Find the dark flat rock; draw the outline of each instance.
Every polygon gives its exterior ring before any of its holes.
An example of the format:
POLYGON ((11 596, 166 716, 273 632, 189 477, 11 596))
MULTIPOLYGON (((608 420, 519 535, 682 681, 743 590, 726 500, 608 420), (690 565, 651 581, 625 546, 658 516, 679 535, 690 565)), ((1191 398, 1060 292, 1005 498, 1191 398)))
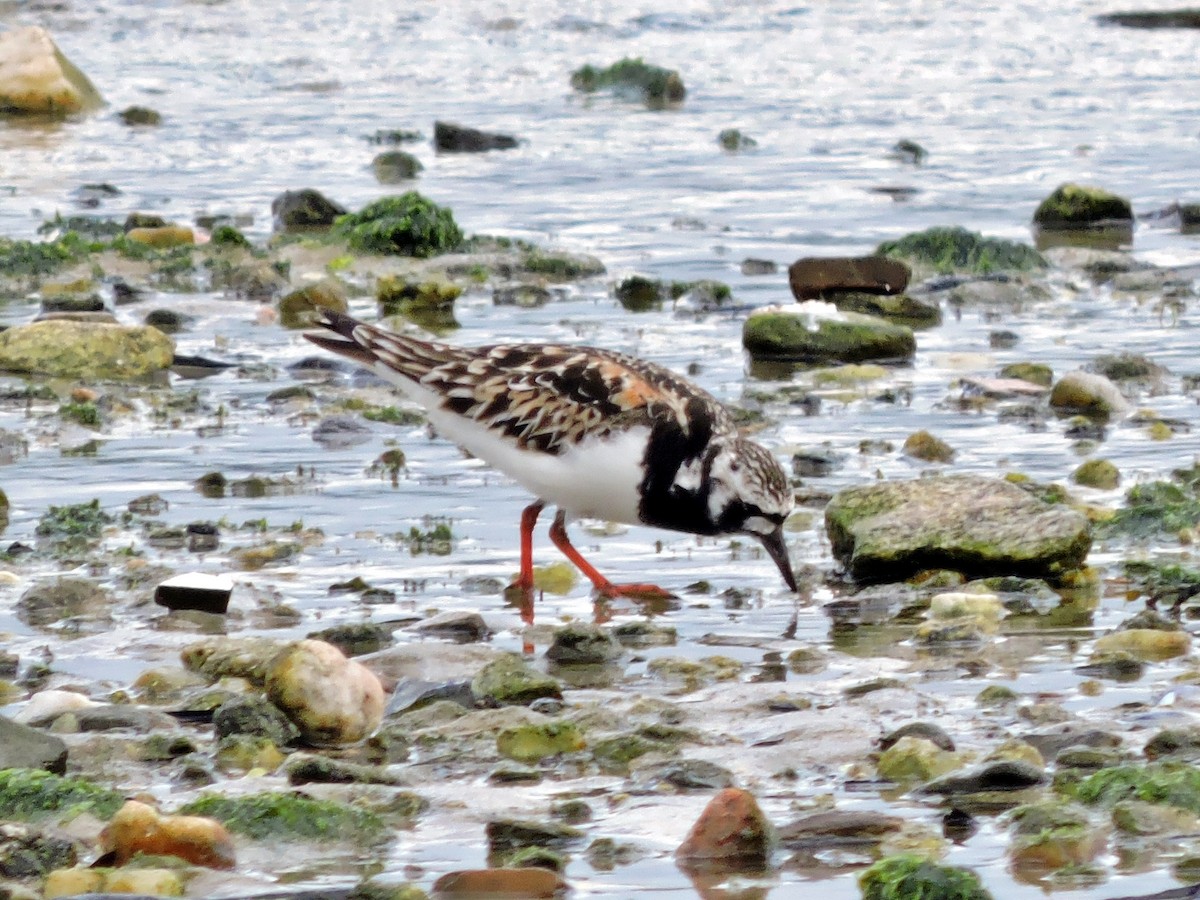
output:
POLYGON ((848 291, 887 295, 904 293, 912 273, 905 263, 895 259, 879 256, 859 257, 808 257, 799 259, 789 267, 789 283, 794 296, 801 301, 821 298, 834 291, 848 291))

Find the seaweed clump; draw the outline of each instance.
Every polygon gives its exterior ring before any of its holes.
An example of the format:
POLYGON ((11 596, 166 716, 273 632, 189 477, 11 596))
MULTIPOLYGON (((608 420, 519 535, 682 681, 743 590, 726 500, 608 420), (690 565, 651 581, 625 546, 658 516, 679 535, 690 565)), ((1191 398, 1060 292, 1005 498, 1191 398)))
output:
POLYGON ((355 251, 425 258, 452 251, 462 243, 464 237, 449 208, 438 206, 415 190, 402 195, 382 198, 369 204, 358 212, 338 217, 334 224, 333 233, 344 238, 355 251))
POLYGON ((640 58, 625 58, 605 68, 599 68, 588 64, 575 71, 571 76, 571 86, 585 94, 608 89, 619 95, 627 95, 640 99, 653 109, 684 101, 686 91, 682 78, 677 71, 646 63, 640 58))
POLYGON ((1046 268, 1047 264, 1044 258, 1032 247, 1024 243, 988 237, 961 227, 934 227, 921 232, 912 233, 894 241, 882 242, 875 250, 876 255, 908 259, 931 266, 939 273, 964 272, 983 274, 1005 270, 1025 270, 1046 268))
POLYGON ((8 818, 21 819, 35 819, 53 813, 64 812, 71 815, 87 812, 101 819, 110 819, 124 802, 124 796, 119 792, 99 786, 80 778, 60 776, 38 769, 13 768, 0 771, 0 807, 8 818))
POLYGON ((381 817, 368 810, 332 801, 311 799, 295 793, 279 792, 265 792, 241 797, 204 796, 184 806, 179 812, 186 815, 210 816, 220 821, 233 831, 255 839, 279 838, 368 840, 379 839, 386 835, 386 826, 381 817))

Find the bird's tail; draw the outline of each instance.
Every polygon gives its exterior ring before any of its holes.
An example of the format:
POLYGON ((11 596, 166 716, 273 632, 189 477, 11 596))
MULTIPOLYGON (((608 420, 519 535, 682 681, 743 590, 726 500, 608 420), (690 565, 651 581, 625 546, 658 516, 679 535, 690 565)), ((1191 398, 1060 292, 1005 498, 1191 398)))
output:
POLYGON ((469 360, 469 354, 459 348, 438 342, 425 341, 379 328, 345 314, 322 307, 317 312, 313 323, 330 332, 304 333, 307 339, 322 348, 349 359, 386 377, 399 375, 418 381, 431 370, 443 364, 469 360))

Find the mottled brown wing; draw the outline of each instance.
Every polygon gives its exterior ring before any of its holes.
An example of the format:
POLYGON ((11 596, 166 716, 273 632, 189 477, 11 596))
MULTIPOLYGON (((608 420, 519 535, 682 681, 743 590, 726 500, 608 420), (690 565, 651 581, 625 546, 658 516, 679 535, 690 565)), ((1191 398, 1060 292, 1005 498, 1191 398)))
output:
POLYGON ((511 437, 520 444, 555 454, 588 435, 613 433, 641 423, 653 428, 670 427, 686 434, 692 428, 698 406, 705 412, 705 425, 718 431, 735 430, 729 413, 712 396, 661 367, 626 355, 602 349, 551 345, 521 344, 478 348, 469 362, 453 361, 435 367, 419 380, 445 396, 444 407, 511 437))
POLYGON ((533 344, 519 344, 466 348, 421 340, 380 329, 344 315, 325 311, 317 322, 340 337, 308 335, 311 341, 381 373, 412 380, 442 396, 442 407, 479 422, 525 446, 556 454, 587 435, 610 433, 641 424, 688 439, 718 433, 731 433, 737 430, 727 410, 712 396, 665 368, 622 353, 595 348, 533 344))

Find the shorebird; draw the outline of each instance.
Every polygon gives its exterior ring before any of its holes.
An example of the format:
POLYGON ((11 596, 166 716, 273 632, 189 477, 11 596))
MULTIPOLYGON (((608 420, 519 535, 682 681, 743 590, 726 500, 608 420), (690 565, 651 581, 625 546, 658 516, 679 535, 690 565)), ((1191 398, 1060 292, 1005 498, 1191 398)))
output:
POLYGON ((330 310, 321 310, 314 322, 328 331, 304 334, 314 344, 349 359, 396 385, 407 397, 424 408, 435 431, 515 480, 536 498, 522 513, 520 525, 520 571, 511 588, 533 596, 532 539, 538 516, 548 503, 558 508, 549 532, 552 542, 589 578, 599 596, 672 596, 653 584, 613 584, 588 562, 570 542, 565 527, 569 516, 645 525, 699 535, 742 534, 759 540, 791 590, 798 590, 784 539, 783 523, 793 508, 793 494, 779 462, 767 449, 741 436, 728 410, 712 395, 662 366, 623 353, 591 347, 533 343, 503 344, 466 348, 395 333, 330 310))

